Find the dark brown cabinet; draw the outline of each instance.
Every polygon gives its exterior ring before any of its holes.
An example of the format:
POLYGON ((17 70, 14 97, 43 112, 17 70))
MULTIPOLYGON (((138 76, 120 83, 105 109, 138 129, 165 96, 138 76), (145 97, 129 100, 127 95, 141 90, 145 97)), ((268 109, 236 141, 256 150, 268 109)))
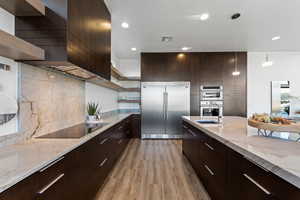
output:
POLYGON ((131 137, 134 138, 141 138, 141 115, 139 114, 134 114, 133 116, 132 114, 131 123, 131 137))
POLYGON ((203 133, 187 123, 183 122, 183 128, 185 136, 183 140, 183 152, 186 156, 197 174, 201 179, 204 185, 213 199, 224 199, 226 190, 224 187, 226 184, 226 150, 223 145, 214 140, 213 140, 203 133))
POLYGON ((233 116, 246 116, 247 112, 247 105, 246 101, 247 93, 247 52, 188 52, 186 53, 141 53, 141 80, 145 82, 158 81, 191 81, 191 86, 190 101, 191 115, 200 115, 200 102, 199 98, 200 94, 200 85, 224 85, 224 115, 233 116), (232 73, 235 69, 235 54, 237 58, 237 66, 241 76, 232 76, 232 73))
POLYGON ((96 193, 102 185, 117 161, 124 151, 131 137, 131 115, 117 124, 100 134, 89 140, 75 149, 50 163, 42 169, 0 194, 0 199, 3 200, 58 200, 86 200, 93 199, 96 193))
POLYGON ((185 136, 183 140, 182 149, 184 154, 188 159, 208 192, 213 200, 239 200, 243 199, 248 200, 295 200, 300 198, 300 190, 254 162, 248 159, 224 145, 193 126, 183 121, 183 130, 185 136))
POLYGON ((111 51, 111 16, 103 0, 73 0, 43 0, 46 7, 45 16, 24 17, 20 16, 15 18, 15 32, 16 36, 45 50, 45 61, 27 61, 25 62, 36 66, 53 67, 62 71, 68 71, 68 73, 83 78, 88 78, 95 74, 110 81, 111 65, 110 57, 111 51))

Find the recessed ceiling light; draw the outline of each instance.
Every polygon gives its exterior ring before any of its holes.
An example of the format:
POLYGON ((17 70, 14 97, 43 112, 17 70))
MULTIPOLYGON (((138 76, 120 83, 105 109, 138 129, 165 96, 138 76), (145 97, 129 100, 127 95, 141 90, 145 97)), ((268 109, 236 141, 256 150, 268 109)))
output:
POLYGON ((192 48, 190 47, 182 47, 182 50, 185 51, 190 50, 192 48))
POLYGON ((272 39, 272 41, 275 41, 280 39, 282 37, 278 36, 274 36, 272 39))
POLYGON ((122 28, 126 28, 125 29, 129 28, 129 24, 126 22, 124 22, 121 24, 122 28))
POLYGON ((205 21, 205 20, 209 19, 209 14, 208 13, 204 13, 200 15, 200 20, 205 21))
POLYGON ((181 59, 185 57, 185 54, 183 53, 179 53, 177 56, 177 58, 181 59))
POLYGON ((133 47, 132 46, 131 51, 137 51, 137 48, 133 47))

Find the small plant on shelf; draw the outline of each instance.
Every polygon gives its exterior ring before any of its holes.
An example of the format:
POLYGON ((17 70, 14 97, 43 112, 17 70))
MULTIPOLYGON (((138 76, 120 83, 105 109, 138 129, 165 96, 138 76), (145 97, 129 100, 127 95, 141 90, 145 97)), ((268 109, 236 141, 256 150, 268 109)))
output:
POLYGON ((94 102, 89 102, 87 106, 88 119, 89 121, 93 121, 97 119, 97 115, 100 111, 99 110, 99 104, 94 102))

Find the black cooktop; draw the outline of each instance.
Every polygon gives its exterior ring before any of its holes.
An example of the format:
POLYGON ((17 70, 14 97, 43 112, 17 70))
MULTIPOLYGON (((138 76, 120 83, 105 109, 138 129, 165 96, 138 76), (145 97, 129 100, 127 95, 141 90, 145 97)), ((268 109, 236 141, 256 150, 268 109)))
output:
POLYGON ((38 138, 51 139, 51 138, 56 139, 58 138, 63 139, 68 139, 66 138, 73 139, 80 138, 85 136, 103 127, 103 124, 87 124, 83 123, 81 124, 80 124, 67 128, 57 131, 38 137, 38 138))

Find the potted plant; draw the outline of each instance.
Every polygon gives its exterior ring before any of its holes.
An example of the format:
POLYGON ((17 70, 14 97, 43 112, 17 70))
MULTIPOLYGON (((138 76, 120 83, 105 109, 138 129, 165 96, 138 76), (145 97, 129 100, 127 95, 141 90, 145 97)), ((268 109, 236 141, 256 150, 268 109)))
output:
POLYGON ((99 106, 99 104, 94 102, 90 102, 89 104, 88 102, 87 109, 88 117, 88 121, 95 121, 97 118, 97 114, 99 111, 98 112, 99 106))

